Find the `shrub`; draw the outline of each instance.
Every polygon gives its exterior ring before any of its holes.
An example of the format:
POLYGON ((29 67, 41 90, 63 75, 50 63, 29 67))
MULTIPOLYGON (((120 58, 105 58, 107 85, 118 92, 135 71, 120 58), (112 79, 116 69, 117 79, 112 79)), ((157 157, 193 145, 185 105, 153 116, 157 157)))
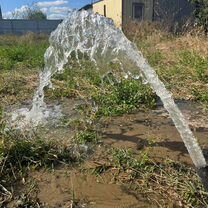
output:
POLYGON ((203 26, 205 32, 207 35, 208 29, 208 1, 206 0, 191 0, 195 6, 195 9, 194 14, 199 25, 203 26))

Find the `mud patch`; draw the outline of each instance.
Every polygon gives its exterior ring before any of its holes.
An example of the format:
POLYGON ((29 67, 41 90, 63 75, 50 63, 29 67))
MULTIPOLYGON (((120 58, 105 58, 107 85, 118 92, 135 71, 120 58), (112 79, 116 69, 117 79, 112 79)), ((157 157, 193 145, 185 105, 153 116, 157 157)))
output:
POLYGON ((74 170, 61 169, 51 173, 47 171, 36 172, 32 174, 33 179, 38 185, 39 189, 38 196, 39 200, 51 208, 63 207, 71 207, 72 203, 77 204, 79 203, 79 207, 102 208, 116 208, 114 207, 123 208, 151 207, 155 207, 144 201, 144 199, 135 196, 128 193, 125 189, 123 185, 119 184, 112 183, 109 179, 109 175, 103 175, 99 177, 89 174, 84 173, 74 170))
MULTIPOLYGON (((134 151, 143 150, 147 151, 150 156, 155 159, 161 161, 169 158, 169 159, 180 162, 186 164, 192 165, 192 162, 190 158, 182 140, 178 132, 168 114, 160 104, 156 110, 145 112, 138 112, 120 117, 110 118, 104 122, 104 129, 103 127, 102 132, 104 139, 104 143, 113 146, 111 147, 132 149, 134 151)), ((189 125, 204 151, 206 155, 207 153, 208 145, 207 141, 208 133, 208 119, 207 112, 204 112, 202 108, 198 104, 194 103, 186 102, 177 103, 188 121, 189 125)))

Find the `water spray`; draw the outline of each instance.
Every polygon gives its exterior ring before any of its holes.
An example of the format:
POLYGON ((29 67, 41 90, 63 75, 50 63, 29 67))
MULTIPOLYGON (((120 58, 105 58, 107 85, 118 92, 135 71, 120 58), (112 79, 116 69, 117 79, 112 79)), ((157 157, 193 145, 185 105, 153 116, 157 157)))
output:
POLYGON ((184 117, 174 101, 170 92, 168 92, 163 83, 159 79, 155 71, 148 63, 142 54, 132 42, 128 40, 121 30, 117 29, 111 20, 97 14, 86 12, 88 11, 72 11, 69 15, 58 27, 51 35, 49 40, 50 45, 45 54, 45 68, 43 72, 40 76, 40 84, 33 100, 33 106, 31 111, 26 113, 29 114, 28 118, 32 118, 37 114, 41 116, 40 112, 45 109, 44 96, 44 87, 50 85, 50 79, 55 73, 63 71, 63 68, 74 53, 77 61, 79 61, 79 54, 80 52, 87 55, 96 65, 98 70, 102 68, 99 73, 102 75, 108 72, 108 63, 115 61, 119 62, 123 69, 124 73, 129 73, 140 72, 140 76, 150 84, 152 88, 161 99, 165 108, 169 113, 187 149, 204 186, 208 191, 208 169, 207 164, 200 147, 196 139, 193 135, 184 117))

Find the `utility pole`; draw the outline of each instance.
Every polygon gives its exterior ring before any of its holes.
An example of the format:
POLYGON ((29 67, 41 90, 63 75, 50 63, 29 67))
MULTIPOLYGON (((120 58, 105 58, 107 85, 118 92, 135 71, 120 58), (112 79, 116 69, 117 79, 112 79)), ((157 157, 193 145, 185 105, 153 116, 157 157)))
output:
POLYGON ((0 8, 0 20, 3 19, 2 14, 1 5, 0 8))

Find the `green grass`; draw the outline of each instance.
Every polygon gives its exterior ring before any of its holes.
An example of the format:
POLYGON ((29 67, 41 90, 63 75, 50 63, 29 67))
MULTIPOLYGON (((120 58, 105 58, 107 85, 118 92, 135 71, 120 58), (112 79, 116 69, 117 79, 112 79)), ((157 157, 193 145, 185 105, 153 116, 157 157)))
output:
POLYGON ((149 108, 153 108, 155 105, 156 101, 156 97, 149 86, 144 85, 141 80, 135 80, 131 79, 127 80, 126 79, 122 79, 122 80, 112 85, 107 85, 103 91, 97 93, 93 96, 92 97, 98 107, 97 113, 97 116, 114 116, 121 115, 127 113, 129 113, 136 109, 149 108))
POLYGON ((192 90, 193 95, 197 101, 201 102, 207 109, 208 107, 208 92, 203 89, 193 88, 193 92, 192 90))
POLYGON ((1 46, 0 49, 0 70, 11 70, 15 69, 16 70, 20 70, 23 68, 31 68, 29 69, 35 68, 33 69, 39 68, 43 68, 44 64, 44 60, 43 56, 45 51, 48 46, 48 45, 47 41, 46 43, 37 44, 33 43, 29 44, 23 44, 19 43, 15 45, 11 46, 1 46))
POLYGON ((145 53, 150 64, 154 67, 158 74, 160 78, 164 83, 166 85, 167 89, 171 91, 176 99, 191 99, 197 101, 199 101, 207 106, 207 101, 206 97, 208 78, 208 55, 199 54, 192 49, 181 49, 174 51, 175 52, 170 51, 171 55, 167 55, 163 53, 163 51, 156 49, 150 50, 148 49, 145 53), (194 92, 199 91, 199 94, 194 92))
MULTIPOLYGON (((27 175, 28 171, 44 167, 53 167, 59 164, 78 164, 82 159, 82 155, 73 153, 73 145, 63 145, 56 141, 48 141, 40 136, 23 134, 13 130, 5 132, 4 109, 9 105, 19 102, 30 100, 36 86, 33 82, 38 82, 37 74, 44 65, 43 55, 48 45, 47 38, 43 37, 29 36, 25 37, 0 37, 0 142, 0 183, 6 187, 27 175)), ((101 78, 99 72, 89 60, 85 60, 81 66, 71 61, 72 69, 65 65, 65 71, 61 74, 57 74, 53 77, 54 89, 45 89, 47 101, 60 100, 64 98, 79 98, 86 101, 76 109, 83 115, 82 119, 70 123, 67 117, 64 121, 64 127, 74 127, 76 134, 72 141, 77 145, 98 143, 97 125, 101 117, 118 116, 138 110, 151 109, 155 107, 157 98, 148 85, 143 85, 142 80, 125 79, 120 75, 118 67, 114 65, 109 65, 110 73, 101 78)), ((113 149, 109 154, 111 165, 104 165, 95 172, 100 174, 112 168, 119 169, 118 180, 129 185, 129 189, 138 195, 142 193, 146 198, 158 200, 164 208, 168 206, 163 202, 169 199, 181 203, 186 207, 207 207, 207 194, 204 190, 194 170, 178 163, 168 160, 161 163, 156 163, 149 158, 147 152, 139 152, 136 157, 131 151, 124 149, 113 149), (122 173, 128 174, 128 181, 122 181, 122 173)), ((157 37, 152 29, 148 35, 140 33, 138 37, 133 33, 134 41, 144 53, 150 63, 155 69, 165 84, 172 92, 175 98, 190 99, 199 101, 208 106, 207 84, 208 80, 208 54, 199 53, 193 48, 182 46, 177 43, 177 38, 156 32, 157 37), (174 48, 169 49, 168 40, 174 48), (168 51, 162 48, 167 45, 168 51), (160 47, 157 43, 165 45, 160 47)), ((35 203, 26 198, 24 203, 30 205, 35 203)))
POLYGON ((111 169, 118 168, 120 173, 116 176, 116 180, 126 184, 128 180, 128 187, 129 193, 141 194, 148 199, 152 203, 154 199, 160 207, 168 207, 167 201, 174 202, 175 206, 179 206, 186 207, 208 207, 208 194, 204 190, 200 181, 196 173, 193 169, 179 163, 170 160, 166 160, 163 162, 155 162, 150 158, 149 158, 147 153, 142 151, 140 153, 134 154, 129 150, 125 149, 112 149, 111 152, 110 161, 111 161, 110 165, 111 169), (122 177, 125 172, 129 176, 126 178, 122 177))
POLYGON ((119 78, 116 74, 110 73, 101 78, 98 71, 92 63, 86 61, 82 66, 75 66, 71 69, 67 68, 65 70, 62 74, 55 75, 54 82, 55 90, 48 89, 46 93, 48 97, 54 99, 66 97, 80 97, 89 100, 93 105, 97 108, 96 115, 97 117, 106 116, 115 116, 120 115, 131 112, 136 109, 154 108, 156 101, 156 96, 148 85, 144 85, 141 80, 125 79, 119 75, 119 78))
MULTIPOLYGON (((16 183, 26 179, 29 181, 28 175, 31 171, 38 170, 42 168, 53 170, 57 167, 64 166, 75 166, 80 164, 84 159, 86 154, 85 150, 79 149, 79 146, 74 144, 64 144, 54 139, 49 141, 43 138, 41 138, 36 135, 26 134, 26 132, 22 133, 12 130, 5 132, 3 125, 1 130, 0 128, 0 205, 5 205, 11 201, 16 199, 10 197, 18 193, 16 192, 10 192, 11 187, 16 187, 16 183)), ((30 205, 33 207, 39 207, 38 204, 41 204, 38 199, 30 196, 30 192, 24 196, 24 190, 22 190, 21 199, 22 207, 26 207, 30 205)), ((34 186, 30 190, 34 192, 34 186)))
POLYGON ((44 63, 44 58, 43 56, 48 46, 48 37, 46 36, 41 35, 27 34, 28 35, 17 37, 19 36, 1 36, 0 39, 0 71, 5 70, 19 70, 27 68, 32 69, 42 68, 44 63))
POLYGON ((73 155, 73 146, 64 146, 56 141, 49 141, 36 137, 30 138, 23 134, 18 134, 20 133, 14 131, 10 131, 7 133, 1 133, 0 148, 0 156, 1 158, 0 163, 1 171, 1 175, 5 177, 10 176, 11 178, 14 173, 18 179, 19 173, 21 175, 27 172, 31 167, 35 168, 46 167, 52 167, 58 164, 64 163, 69 164, 78 162, 82 159, 73 155))
POLYGON ((73 140, 75 143, 82 144, 97 143, 98 139, 98 136, 96 132, 91 130, 92 131, 88 130, 85 130, 87 131, 80 131, 74 136, 73 140))
POLYGON ((208 78, 208 54, 205 49, 208 43, 207 38, 202 35, 196 34, 192 31, 193 35, 187 34, 176 36, 166 31, 165 28, 161 27, 161 24, 156 23, 152 23, 154 24, 143 22, 145 23, 133 23, 125 28, 125 32, 128 38, 134 42, 142 52, 147 59, 150 64, 154 67, 160 78, 164 83, 168 89, 172 92, 174 98, 179 99, 192 100, 199 101, 206 104, 205 96, 201 96, 204 98, 199 99, 199 96, 194 96, 198 94, 193 93, 196 88, 200 89, 200 94, 205 95, 208 90, 207 86, 208 78))
POLYGON ((27 35, 18 37, 16 36, 1 36, 0 39, 0 101, 3 107, 9 104, 17 104, 18 102, 22 102, 29 99, 32 99, 32 95, 38 81, 38 75, 39 71, 43 68, 44 64, 44 53, 48 45, 48 37, 40 35, 27 34, 27 35))
POLYGON ((185 67, 187 69, 192 69, 195 76, 193 79, 195 78, 202 82, 207 83, 208 81, 208 57, 205 57, 200 55, 195 52, 193 52, 186 50, 187 51, 182 51, 179 55, 179 65, 180 63, 181 67, 185 67))
POLYGON ((114 164, 118 167, 123 169, 125 172, 128 169, 143 169, 147 167, 149 161, 148 156, 145 152, 142 156, 139 160, 135 158, 134 158, 133 154, 130 150, 124 149, 112 149, 112 155, 114 160, 114 164))

